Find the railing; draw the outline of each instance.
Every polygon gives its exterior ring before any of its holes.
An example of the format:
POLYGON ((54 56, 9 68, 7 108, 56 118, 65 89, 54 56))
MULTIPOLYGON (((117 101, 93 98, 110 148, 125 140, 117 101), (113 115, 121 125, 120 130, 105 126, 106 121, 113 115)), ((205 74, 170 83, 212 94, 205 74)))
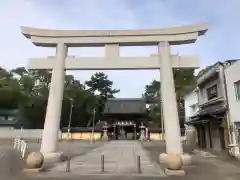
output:
POLYGON ((15 138, 14 143, 14 149, 18 150, 18 152, 19 150, 22 156, 23 159, 24 157, 26 152, 27 144, 25 141, 19 138, 15 138))

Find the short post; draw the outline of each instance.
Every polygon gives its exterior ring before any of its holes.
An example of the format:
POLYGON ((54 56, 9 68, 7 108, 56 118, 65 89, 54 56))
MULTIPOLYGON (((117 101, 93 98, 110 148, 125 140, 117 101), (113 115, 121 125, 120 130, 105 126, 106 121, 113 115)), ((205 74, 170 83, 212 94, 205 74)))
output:
POLYGON ((70 161, 71 159, 69 155, 67 156, 66 167, 66 172, 70 172, 70 161))
POLYGON ((20 150, 20 146, 21 140, 19 139, 17 139, 17 150, 20 150))
POLYGON ((104 170, 104 155, 102 153, 101 158, 101 171, 103 174, 104 170))
POLYGON ((141 173, 141 162, 139 154, 137 157, 137 172, 140 173, 141 173))

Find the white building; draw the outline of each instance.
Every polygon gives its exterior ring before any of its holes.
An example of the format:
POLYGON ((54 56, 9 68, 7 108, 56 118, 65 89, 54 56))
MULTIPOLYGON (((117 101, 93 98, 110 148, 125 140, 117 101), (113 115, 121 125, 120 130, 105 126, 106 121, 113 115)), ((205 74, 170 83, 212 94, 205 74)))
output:
POLYGON ((185 116, 185 122, 187 122, 191 119, 189 118, 193 116, 198 112, 198 96, 196 90, 195 88, 195 90, 191 92, 186 95, 185 94, 184 100, 185 116))
MULTIPOLYGON (((229 110, 230 121, 235 125, 236 135, 239 136, 240 128, 240 71, 240 61, 238 61, 226 69, 225 70, 225 76, 226 82, 227 94, 229 110)), ((238 143, 240 139, 240 138, 238 138, 238 143)))
POLYGON ((224 70, 234 64, 238 60, 229 60, 224 62, 218 62, 206 69, 206 71, 199 76, 197 80, 197 85, 198 107, 199 109, 196 115, 190 116, 191 118, 185 123, 193 125, 196 129, 198 134, 198 144, 200 148, 210 148, 216 151, 221 151, 226 149, 230 144, 233 145, 232 140, 232 135, 230 135, 231 132, 228 125, 229 124, 228 115, 228 107, 226 91, 227 91, 225 83, 225 75, 224 70))

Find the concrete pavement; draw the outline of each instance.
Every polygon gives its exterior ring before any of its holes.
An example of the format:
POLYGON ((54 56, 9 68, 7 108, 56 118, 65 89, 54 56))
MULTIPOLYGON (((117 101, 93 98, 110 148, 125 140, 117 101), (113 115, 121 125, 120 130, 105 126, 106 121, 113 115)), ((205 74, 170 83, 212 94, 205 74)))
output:
POLYGON ((112 141, 108 142, 102 146, 84 155, 76 156, 71 159, 71 172, 65 172, 66 166, 66 162, 60 163, 51 168, 46 172, 41 174, 41 176, 50 177, 63 176, 67 177, 71 177, 79 175, 80 176, 98 175, 105 176, 129 176, 160 177, 166 177, 164 171, 154 162, 150 159, 147 153, 143 148, 140 142, 136 141, 121 141, 112 141), (141 160, 141 172, 140 175, 137 171, 137 156, 140 156, 141 160), (104 173, 101 172, 101 155, 104 155, 104 173))

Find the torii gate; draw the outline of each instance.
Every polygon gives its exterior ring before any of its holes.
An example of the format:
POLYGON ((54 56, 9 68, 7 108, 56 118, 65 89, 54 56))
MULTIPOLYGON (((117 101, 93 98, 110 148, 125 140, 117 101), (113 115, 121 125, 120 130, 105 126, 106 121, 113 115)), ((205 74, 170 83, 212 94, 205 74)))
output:
POLYGON ((41 147, 41 151, 45 158, 59 157, 60 154, 56 152, 60 122, 61 111, 63 94, 65 69, 70 70, 72 69, 87 70, 146 69, 161 69, 161 90, 164 122, 166 134, 166 148, 167 154, 183 154, 181 141, 179 121, 174 83, 172 68, 194 68, 198 67, 198 59, 194 57, 177 56, 171 55, 170 45, 177 45, 194 43, 200 35, 204 35, 207 30, 207 23, 202 23, 194 25, 175 27, 171 28, 144 30, 56 30, 42 29, 27 27, 21 27, 22 34, 29 39, 37 46, 48 47, 56 47, 56 57, 50 57, 42 59, 30 59, 29 69, 52 69, 52 75, 46 115, 41 147), (119 46, 140 46, 143 45, 158 46, 158 54, 147 57, 119 57, 119 46), (98 47, 105 46, 105 58, 79 58, 68 56, 68 48, 73 47, 98 47))

